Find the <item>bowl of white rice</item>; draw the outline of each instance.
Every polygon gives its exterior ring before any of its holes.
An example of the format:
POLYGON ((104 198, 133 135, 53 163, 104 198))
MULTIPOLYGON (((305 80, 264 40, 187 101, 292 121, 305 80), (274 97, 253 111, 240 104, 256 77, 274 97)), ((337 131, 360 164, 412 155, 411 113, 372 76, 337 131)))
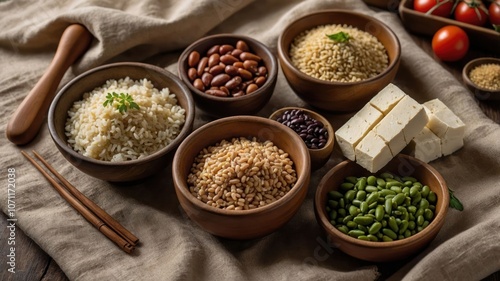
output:
POLYGON ((278 55, 283 72, 290 86, 299 97, 309 104, 317 108, 334 112, 346 112, 358 110, 378 92, 394 79, 400 63, 401 47, 398 38, 388 26, 371 16, 346 10, 324 10, 319 12, 311 13, 295 20, 285 27, 278 40, 278 55))
POLYGON ((143 179, 169 166, 176 149, 182 141, 192 130, 195 112, 194 102, 189 90, 181 80, 163 68, 143 63, 126 62, 109 64, 92 69, 74 78, 58 92, 50 107, 48 117, 49 131, 57 147, 66 159, 82 171, 94 177, 111 182, 127 182, 143 179))

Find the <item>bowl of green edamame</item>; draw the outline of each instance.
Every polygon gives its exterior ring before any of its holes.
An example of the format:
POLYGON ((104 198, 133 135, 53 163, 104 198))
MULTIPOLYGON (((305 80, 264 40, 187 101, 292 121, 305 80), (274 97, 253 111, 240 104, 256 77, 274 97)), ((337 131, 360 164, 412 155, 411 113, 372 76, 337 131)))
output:
POLYGON ((445 181, 438 171, 428 164, 408 155, 399 154, 377 174, 372 174, 354 162, 347 160, 340 163, 334 167, 323 177, 318 186, 314 200, 314 208, 317 221, 332 241, 344 252, 359 259, 375 262, 385 262, 403 259, 415 254, 421 250, 433 240, 443 225, 449 203, 449 195, 447 186, 445 181))

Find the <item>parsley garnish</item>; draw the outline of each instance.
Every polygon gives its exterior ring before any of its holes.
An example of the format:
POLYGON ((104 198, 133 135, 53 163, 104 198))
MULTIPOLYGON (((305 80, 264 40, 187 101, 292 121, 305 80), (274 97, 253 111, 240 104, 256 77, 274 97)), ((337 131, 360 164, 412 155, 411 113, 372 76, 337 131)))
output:
POLYGON ((460 211, 463 211, 464 209, 463 205, 457 197, 455 197, 453 192, 450 188, 449 190, 450 200, 450 207, 460 211))
POLYGON ((106 97, 106 100, 103 104, 103 106, 108 106, 108 105, 112 106, 115 101, 117 102, 116 108, 120 111, 119 112, 123 114, 125 111, 126 113, 129 108, 139 109, 139 105, 135 103, 132 97, 128 94, 112 92, 113 93, 108 93, 106 97))
POLYGON ((325 35, 330 39, 337 42, 341 43, 348 42, 350 38, 349 34, 342 31, 339 32, 334 34, 327 35, 329 34, 325 35))

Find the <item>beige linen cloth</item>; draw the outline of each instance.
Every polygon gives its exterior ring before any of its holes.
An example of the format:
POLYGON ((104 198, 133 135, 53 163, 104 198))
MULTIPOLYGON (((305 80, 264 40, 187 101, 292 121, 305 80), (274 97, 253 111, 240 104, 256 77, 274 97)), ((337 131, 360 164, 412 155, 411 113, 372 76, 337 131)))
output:
MULTIPOLYGON (((161 66, 177 74, 176 61, 180 53, 188 44, 207 34, 227 32, 250 35, 268 45, 275 53, 278 36, 287 23, 310 12, 334 8, 348 9, 371 15, 387 24, 398 36, 402 46, 401 66, 394 83, 419 102, 440 97, 466 124, 465 146, 454 154, 431 162, 466 206, 463 212, 450 209, 443 228, 434 241, 418 255, 394 264, 399 269, 388 278, 396 280, 478 280, 500 270, 500 127, 485 116, 475 103, 470 94, 458 81, 416 45, 402 25, 396 13, 372 10, 362 1, 235 0, 131 1, 65 1, 59 0, 37 1, 0 1, 0 103, 2 110, 0 133, 1 184, 0 203, 3 212, 7 212, 7 167, 15 167, 17 183, 16 202, 18 226, 58 263, 71 280, 371 280, 379 278, 381 269, 388 266, 357 260, 328 245, 314 217, 313 198, 319 179, 343 158, 337 147, 327 165, 313 173, 307 197, 299 211, 283 228, 263 238, 246 241, 231 241, 215 237, 203 231, 186 217, 178 203, 171 180, 171 167, 137 185, 118 186, 87 176, 68 163, 55 148, 45 125, 36 139, 27 146, 17 147, 5 139, 5 128, 11 114, 38 80, 51 61, 62 32, 71 23, 82 23, 95 36, 90 49, 66 74, 61 85, 90 68, 115 61, 142 61, 161 66), (95 229, 64 201, 41 175, 20 155, 20 149, 36 149, 72 183, 142 240, 135 256, 127 255, 95 229)), ((280 70, 274 95, 267 106, 257 114, 266 117, 277 108, 291 105, 308 106, 292 92, 280 70)), ((337 130, 352 114, 325 114, 337 130)), ((195 128, 211 120, 197 111, 195 128)))

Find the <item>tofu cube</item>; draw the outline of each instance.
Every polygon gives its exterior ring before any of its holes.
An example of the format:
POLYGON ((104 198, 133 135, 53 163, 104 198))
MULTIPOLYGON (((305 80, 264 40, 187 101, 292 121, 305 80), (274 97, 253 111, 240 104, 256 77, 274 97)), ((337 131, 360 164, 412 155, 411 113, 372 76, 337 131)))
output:
POLYGON ((418 133, 416 137, 412 139, 404 151, 408 154, 426 163, 427 163, 441 157, 442 154, 441 149, 441 139, 438 137, 430 130, 425 126, 420 133, 418 133))
POLYGON ((369 103, 385 115, 389 113, 395 106, 406 94, 399 88, 395 84, 390 83, 385 87, 375 96, 371 99, 369 103))
POLYGON ((377 135, 371 130, 355 148, 356 157, 356 161, 359 165, 363 167, 372 173, 375 173, 385 166, 392 158, 391 152, 389 148, 383 139, 377 135))

